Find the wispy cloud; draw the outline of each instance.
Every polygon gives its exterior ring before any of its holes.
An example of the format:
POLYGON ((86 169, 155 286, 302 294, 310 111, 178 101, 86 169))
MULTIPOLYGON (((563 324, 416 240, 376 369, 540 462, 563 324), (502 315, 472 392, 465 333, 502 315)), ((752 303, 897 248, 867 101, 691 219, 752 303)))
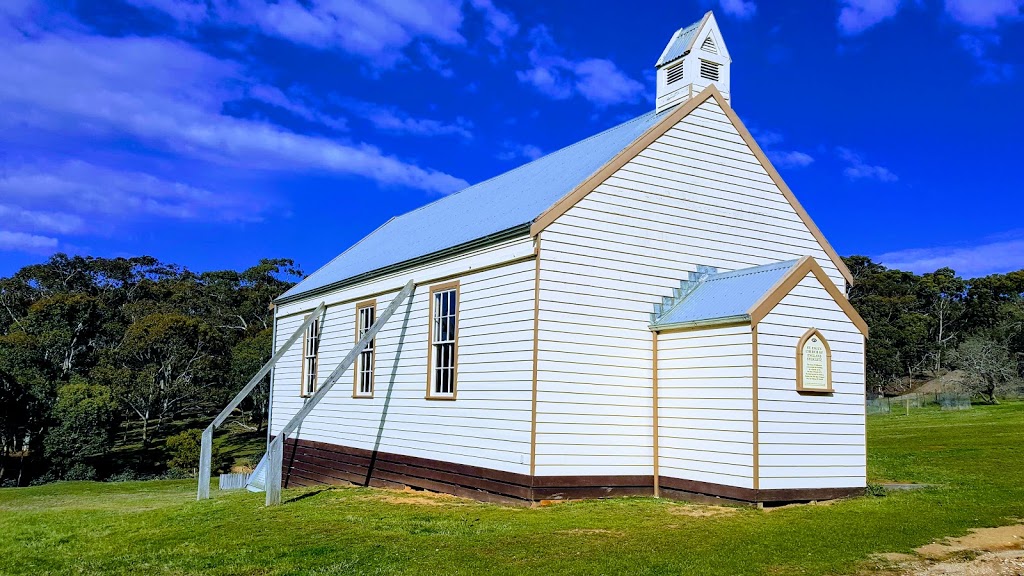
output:
POLYGON ((460 0, 315 0, 303 2, 292 0, 269 2, 262 0, 128 0, 141 8, 161 12, 186 25, 205 24, 224 27, 237 27, 254 29, 267 36, 318 49, 337 49, 367 59, 380 66, 391 66, 402 57, 402 50, 415 40, 427 40, 446 45, 460 45, 466 42, 460 31, 463 19, 460 0))
POLYGON ((503 49, 507 41, 515 36, 519 30, 519 25, 511 12, 497 8, 491 0, 471 0, 470 4, 484 16, 486 27, 486 39, 497 48, 503 49))
POLYGON ((978 67, 979 72, 977 78, 978 83, 993 84, 1005 82, 1011 80, 1015 74, 1014 66, 1007 62, 1001 62, 991 56, 991 51, 1001 43, 1000 36, 990 33, 970 33, 964 32, 959 38, 961 46, 974 60, 978 67))
POLYGON ((391 133, 425 137, 438 136, 457 136, 467 140, 473 138, 472 130, 473 126, 469 120, 459 117, 450 123, 434 119, 414 117, 396 108, 353 99, 337 97, 333 100, 340 106, 370 123, 375 129, 391 133))
POLYGON ((879 23, 895 16, 901 6, 901 0, 840 0, 841 7, 837 24, 841 33, 850 36, 859 34, 879 23))
POLYGON ((148 217, 197 221, 252 221, 260 219, 267 203, 242 193, 217 193, 179 181, 163 179, 149 174, 132 170, 119 170, 79 161, 69 161, 55 164, 40 164, 8 167, 0 171, 0 197, 5 204, 0 206, 0 216, 11 216, 2 220, 7 227, 20 223, 27 231, 42 230, 59 233, 100 232, 96 228, 107 228, 112 222, 144 219, 148 217))
POLYGON ((562 49, 556 44, 547 27, 539 25, 529 33, 533 45, 529 53, 530 68, 516 72, 520 82, 530 85, 539 92, 553 99, 562 100, 578 95, 600 107, 633 102, 642 98, 645 90, 644 85, 628 75, 610 60, 597 58, 571 59, 562 56, 562 49))
POLYGON ((844 173, 850 180, 867 179, 872 179, 888 183, 898 181, 898 176, 887 168, 879 165, 873 165, 866 163, 860 155, 847 148, 839 147, 837 150, 840 159, 848 165, 844 168, 844 173))
POLYGON ((397 185, 444 193, 466 186, 464 179, 402 161, 367 143, 347 142, 296 133, 275 124, 228 115, 224 111, 226 103, 246 97, 248 80, 237 63, 217 59, 177 41, 153 38, 88 36, 69 32, 62 35, 18 36, 3 38, 7 44, 0 54, 0 127, 19 134, 29 128, 66 138, 131 138, 166 151, 210 163, 260 170, 313 170, 361 176, 385 185, 397 185))
POLYGON ((974 27, 991 28, 997 26, 1000 20, 1021 18, 1024 11, 1024 0, 945 0, 945 8, 947 12, 953 19, 962 24, 974 27))
POLYGON ((814 162, 814 158, 808 154, 798 151, 767 151, 766 154, 774 165, 780 168, 801 168, 809 166, 814 162))
POLYGON ((500 160, 506 161, 521 160, 527 160, 531 161, 543 156, 543 152, 538 146, 508 141, 501 142, 501 149, 495 156, 500 160))
POLYGON ((752 0, 719 0, 719 4, 723 12, 735 18, 743 20, 752 18, 755 14, 758 6, 752 0))
POLYGON ((920 273, 931 272, 943 267, 950 267, 963 277, 969 278, 1024 269, 1024 232, 1019 231, 1000 238, 992 239, 973 245, 949 246, 900 250, 880 255, 875 259, 888 267, 920 273))
POLYGON ((58 249, 59 241, 57 238, 43 236, 35 234, 16 232, 0 229, 0 251, 11 251, 47 254, 54 252, 58 249))

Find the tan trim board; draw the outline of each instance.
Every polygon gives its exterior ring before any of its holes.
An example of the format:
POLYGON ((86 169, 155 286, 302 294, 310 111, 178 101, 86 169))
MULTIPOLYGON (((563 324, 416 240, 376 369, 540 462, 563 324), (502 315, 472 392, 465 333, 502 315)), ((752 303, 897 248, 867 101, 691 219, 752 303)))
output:
POLYGON ((752 347, 752 473, 753 487, 755 491, 759 489, 759 394, 758 371, 759 358, 758 353, 758 340, 757 325, 751 325, 752 347))
POLYGON ((753 154, 836 267, 848 282, 853 283, 852 274, 841 258, 831 246, 792 192, 734 111, 715 86, 712 84, 677 107, 591 176, 539 216, 531 227, 530 234, 537 235, 606 180, 677 123, 710 98, 714 99, 725 113, 753 154))
POLYGON ((653 451, 653 485, 654 497, 660 497, 660 485, 659 480, 660 476, 659 447, 660 442, 659 435, 659 406, 658 383, 658 374, 659 370, 658 363, 658 339, 659 333, 655 331, 652 334, 652 437, 653 441, 652 445, 653 451))
POLYGON ((427 370, 427 383, 425 400, 456 400, 458 388, 458 342, 460 333, 459 326, 461 293, 459 280, 455 280, 431 286, 428 295, 428 335, 427 342, 428 346, 426 366, 427 370), (433 390, 433 368, 432 363, 434 339, 434 293, 444 291, 454 289, 456 293, 455 300, 455 336, 453 350, 453 372, 452 395, 434 395, 433 390))
MULTIPOLYGON (((303 333, 301 354, 300 357, 300 378, 299 382, 300 388, 300 392, 299 396, 303 398, 308 398, 315 394, 318 384, 319 356, 319 351, 320 337, 322 333, 322 323, 323 317, 316 322, 312 323, 303 333), (313 391, 307 394, 305 389, 306 379, 306 348, 309 331, 314 328, 317 328, 317 335, 316 348, 314 351, 314 382, 313 391)), ((326 317, 326 307, 322 315, 326 317)), ((304 320, 309 318, 309 314, 307 314, 304 320)))
MULTIPOLYGON (((370 394, 361 394, 359 391, 360 358, 357 359, 353 366, 353 386, 352 397, 356 399, 373 399, 375 390, 375 367, 377 355, 376 352, 376 344, 374 341, 374 347, 371 364, 371 371, 370 394)), ((355 306, 355 338, 354 342, 358 343, 360 336, 360 310, 367 308, 374 307, 374 318, 376 318, 376 307, 377 303, 375 299, 360 301, 355 306)))
POLYGON ((533 339, 531 419, 530 446, 530 475, 534 476, 536 468, 536 450, 538 381, 539 361, 539 321, 540 289, 541 283, 540 276, 541 270, 540 266, 541 236, 537 235, 535 249, 535 285, 533 339))
MULTIPOLYGON (((416 282, 415 286, 418 287, 455 279, 460 279, 471 275, 533 260, 537 256, 533 253, 488 265, 430 278, 416 282)), ((403 282, 399 286, 397 283, 395 287, 377 291, 333 303, 327 305, 328 309, 338 306, 346 306, 365 299, 378 298, 390 294, 395 294, 400 291, 411 276, 406 276, 395 279, 403 282)), ((279 316, 278 319, 286 319, 301 314, 307 314, 316 308, 314 307, 303 311, 299 311, 279 316)))
POLYGON ((735 112, 715 88, 714 93, 716 100, 764 169, 782 193, 829 258, 848 282, 853 283, 852 273, 838 254, 831 246, 812 219, 803 207, 735 112))
POLYGON ((796 348, 796 388, 799 393, 806 394, 829 395, 834 393, 832 375, 832 365, 831 348, 827 340, 817 328, 811 328, 804 333, 798 341, 796 348), (827 389, 805 388, 803 385, 803 347, 807 340, 816 334, 821 341, 826 351, 827 385, 827 389))
POLYGON ((797 285, 805 278, 808 273, 813 273, 817 280, 864 336, 866 339, 869 335, 869 327, 846 297, 839 290, 816 261, 810 257, 804 257, 792 268, 748 311, 752 325, 756 325, 797 285))

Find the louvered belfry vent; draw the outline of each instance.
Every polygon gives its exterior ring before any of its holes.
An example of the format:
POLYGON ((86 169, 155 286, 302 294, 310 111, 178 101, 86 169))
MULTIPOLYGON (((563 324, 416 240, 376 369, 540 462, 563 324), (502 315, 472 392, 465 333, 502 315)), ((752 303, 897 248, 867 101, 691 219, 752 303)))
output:
POLYGON ((720 76, 719 71, 720 65, 711 61, 700 59, 700 74, 703 79, 714 81, 718 81, 720 76))
POLYGON ((725 101, 731 103, 730 76, 731 57, 725 40, 721 33, 713 13, 708 10, 700 20, 677 30, 672 36, 655 65, 657 86, 655 102, 655 111, 660 113, 696 96, 713 85, 725 101))
POLYGON ((666 80, 668 84, 672 84, 676 82, 682 78, 684 73, 684 66, 685 62, 681 62, 673 66, 667 70, 667 75, 666 80))
POLYGON ((718 54, 718 49, 711 35, 708 35, 703 42, 701 46, 701 50, 710 53, 714 54, 718 54))

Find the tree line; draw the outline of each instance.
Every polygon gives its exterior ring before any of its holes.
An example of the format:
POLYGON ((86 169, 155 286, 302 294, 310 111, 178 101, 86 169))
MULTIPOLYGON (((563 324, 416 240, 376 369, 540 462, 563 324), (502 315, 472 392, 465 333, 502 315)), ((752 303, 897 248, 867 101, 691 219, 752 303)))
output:
POLYGON ((844 258, 855 279, 848 293, 850 301, 869 325, 870 335, 867 345, 866 378, 869 394, 895 395, 911 391, 918 381, 951 370, 961 370, 960 390, 988 402, 995 402, 1000 394, 1019 394, 1024 370, 1024 270, 969 279, 961 278, 950 267, 919 275, 886 267, 862 255, 844 258))
MULTIPOLYGON (((168 430, 212 417, 270 356, 273 318, 272 301, 303 276, 291 259, 265 259, 247 270, 198 273, 145 256, 132 258, 97 258, 58 254, 41 264, 26 266, 10 277, 0 278, 0 485, 59 479, 90 479, 120 473, 109 464, 111 451, 132 445, 157 468, 166 461, 165 446, 185 446, 171 461, 190 461, 187 451, 196 449, 194 429, 167 442, 168 430)), ((911 390, 921 379, 959 369, 965 391, 988 402, 1019 387, 1024 369, 1024 271, 964 279, 948 268, 921 275, 888 268, 861 255, 844 259, 855 277, 848 297, 869 325, 866 380, 870 395, 895 395, 911 390)), ((232 424, 258 432, 266 425, 267 393, 266 383, 242 405, 232 424)))
MULTIPOLYGON (((168 424, 215 414, 270 356, 273 315, 272 301, 303 275, 289 259, 265 259, 242 272, 229 270, 199 273, 149 257, 99 258, 58 254, 41 264, 26 266, 10 277, 0 278, 0 482, 26 483, 25 474, 46 479, 91 479, 98 476, 97 465, 116 444, 139 443, 142 452, 165 437, 168 424)), ((236 423, 258 431, 265 420, 267 393, 265 386, 244 404, 236 423)))

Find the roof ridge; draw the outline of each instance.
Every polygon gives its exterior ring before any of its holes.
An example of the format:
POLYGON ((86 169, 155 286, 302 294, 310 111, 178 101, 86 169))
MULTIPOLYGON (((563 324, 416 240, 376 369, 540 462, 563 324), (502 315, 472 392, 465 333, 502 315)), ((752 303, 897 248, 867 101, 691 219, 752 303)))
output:
POLYGON ((714 280, 755 274, 779 268, 789 269, 799 262, 799 259, 792 259, 792 260, 773 262, 773 263, 749 267, 730 271, 720 272, 711 274, 709 280, 714 280))

